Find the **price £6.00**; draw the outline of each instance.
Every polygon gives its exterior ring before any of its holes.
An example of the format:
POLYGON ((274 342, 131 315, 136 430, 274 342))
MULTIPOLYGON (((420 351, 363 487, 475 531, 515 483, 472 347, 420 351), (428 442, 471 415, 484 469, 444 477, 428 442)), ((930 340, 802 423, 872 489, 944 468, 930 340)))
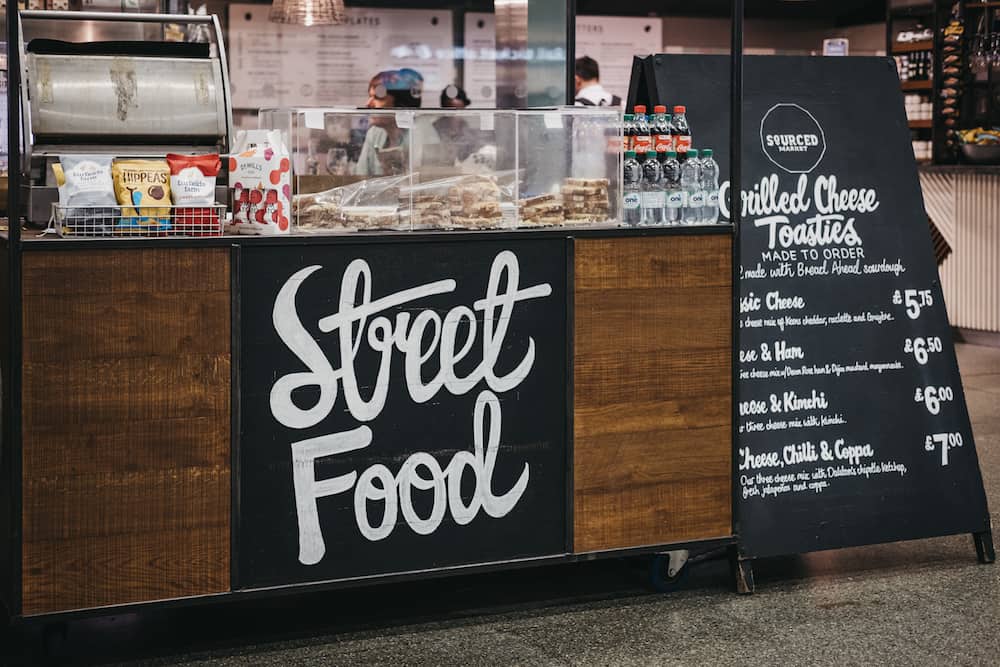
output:
POLYGON ((923 404, 931 415, 939 415, 941 408, 941 403, 955 400, 953 389, 949 386, 929 386, 915 388, 914 402, 923 404))

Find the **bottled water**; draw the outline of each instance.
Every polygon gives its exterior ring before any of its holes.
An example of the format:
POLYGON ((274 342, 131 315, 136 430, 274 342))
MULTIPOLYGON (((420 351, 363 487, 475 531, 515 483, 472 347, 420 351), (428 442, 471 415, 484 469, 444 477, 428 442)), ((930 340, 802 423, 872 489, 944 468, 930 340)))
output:
POLYGON ((712 149, 701 150, 701 179, 702 189, 705 193, 705 203, 702 215, 702 224, 717 224, 719 219, 719 165, 714 159, 712 149))
POLYGON ((701 224, 705 200, 705 196, 701 182, 701 167, 698 150, 690 149, 685 160, 681 164, 681 187, 685 195, 686 200, 682 209, 682 224, 691 225, 701 224))
POLYGON ((626 225, 633 226, 640 224, 642 220, 641 195, 642 169, 636 157, 635 151, 630 150, 625 153, 625 159, 623 167, 623 221, 626 225))
POLYGON ((661 168, 655 151, 646 152, 646 158, 642 163, 641 202, 643 225, 664 225, 664 194, 661 168))
POLYGON ((677 158, 676 152, 671 150, 666 153, 666 159, 662 162, 663 178, 663 184, 665 195, 665 223, 670 224, 681 224, 682 209, 686 201, 685 194, 681 186, 681 165, 677 158))

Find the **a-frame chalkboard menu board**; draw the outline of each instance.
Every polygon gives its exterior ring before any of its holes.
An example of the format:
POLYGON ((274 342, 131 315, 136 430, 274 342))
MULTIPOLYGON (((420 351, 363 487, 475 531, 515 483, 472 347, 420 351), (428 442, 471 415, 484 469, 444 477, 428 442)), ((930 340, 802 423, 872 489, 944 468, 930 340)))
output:
MULTIPOLYGON (((737 470, 734 482, 743 555, 751 558, 960 533, 974 533, 981 561, 992 560, 989 512, 934 257, 897 76, 891 61, 883 58, 746 57, 744 78, 740 286, 737 470)), ((654 56, 646 63, 649 103, 686 104, 696 148, 713 148, 729 174, 728 57, 654 56)))

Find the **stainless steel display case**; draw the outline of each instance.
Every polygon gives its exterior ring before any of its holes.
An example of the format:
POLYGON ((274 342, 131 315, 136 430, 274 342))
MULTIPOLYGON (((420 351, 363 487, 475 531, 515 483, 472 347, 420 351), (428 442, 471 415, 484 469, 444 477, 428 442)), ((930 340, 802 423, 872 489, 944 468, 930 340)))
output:
MULTIPOLYGON (((18 46, 22 65, 20 96, 22 113, 23 171, 29 178, 24 187, 27 219, 37 225, 47 221, 58 196, 50 166, 62 154, 101 154, 119 157, 161 157, 168 152, 228 152, 232 135, 232 113, 224 42, 221 27, 216 16, 33 11, 22 11, 18 46), (163 27, 169 24, 207 24, 212 40, 198 56, 177 57, 175 51, 186 47, 167 42, 144 42, 145 51, 123 53, 120 42, 77 42, 82 53, 33 52, 30 40, 37 35, 48 37, 58 34, 85 39, 73 31, 83 21, 90 23, 137 24, 147 33, 150 26, 163 27), (51 28, 60 21, 67 28, 63 34, 51 28)), ((226 201, 225 188, 220 189, 220 201, 226 201)))

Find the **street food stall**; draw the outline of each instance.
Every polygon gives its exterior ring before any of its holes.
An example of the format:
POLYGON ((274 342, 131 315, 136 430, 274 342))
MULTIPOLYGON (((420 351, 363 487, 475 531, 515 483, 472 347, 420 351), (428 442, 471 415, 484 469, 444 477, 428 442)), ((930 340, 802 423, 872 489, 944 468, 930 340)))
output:
MULTIPOLYGON (((411 110, 275 109, 262 113, 260 131, 233 132, 223 42, 215 17, 88 15, 94 21, 205 22, 217 38, 211 51, 175 49, 170 44, 34 44, 27 33, 10 77, 24 113, 24 160, 12 160, 11 226, 4 238, 3 479, 2 599, 12 617, 54 619, 160 603, 188 603, 544 563, 733 546, 733 225, 622 226, 622 129, 619 109, 480 110, 474 113, 411 110), (314 169, 315 155, 333 156, 326 174, 314 169)), ((39 21, 79 19, 80 14, 21 12, 25 32, 39 21)), ((654 578, 662 583, 680 569, 660 557, 654 578)))

